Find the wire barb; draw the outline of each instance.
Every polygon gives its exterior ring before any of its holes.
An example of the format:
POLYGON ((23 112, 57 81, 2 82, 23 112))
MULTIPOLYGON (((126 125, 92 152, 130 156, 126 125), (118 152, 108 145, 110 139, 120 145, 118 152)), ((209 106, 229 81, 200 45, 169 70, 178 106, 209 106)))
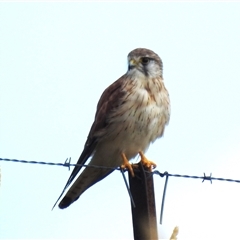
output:
POLYGON ((206 176, 204 172, 204 176, 202 182, 202 184, 205 180, 209 180, 211 183, 212 185, 212 173, 210 173, 210 176, 206 176))
POLYGON ((69 159, 68 157, 65 161, 63 166, 69 167, 68 168, 70 172, 70 168, 71 164, 70 166, 71 160, 71 156, 69 159))

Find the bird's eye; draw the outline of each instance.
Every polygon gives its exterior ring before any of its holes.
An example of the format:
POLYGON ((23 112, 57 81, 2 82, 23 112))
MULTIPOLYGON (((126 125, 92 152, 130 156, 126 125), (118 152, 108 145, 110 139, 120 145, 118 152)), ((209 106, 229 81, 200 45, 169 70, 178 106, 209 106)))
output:
POLYGON ((142 64, 145 65, 149 63, 150 59, 146 57, 143 57, 141 60, 142 64))

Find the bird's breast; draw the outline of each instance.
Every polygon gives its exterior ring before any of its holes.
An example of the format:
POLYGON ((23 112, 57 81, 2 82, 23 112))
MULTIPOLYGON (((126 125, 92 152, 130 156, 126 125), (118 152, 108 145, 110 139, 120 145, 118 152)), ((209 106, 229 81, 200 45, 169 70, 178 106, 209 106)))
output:
POLYGON ((126 142, 128 144, 125 147, 134 149, 139 147, 143 151, 148 147, 150 143, 154 141, 163 134, 165 125, 167 124, 169 120, 170 110, 168 93, 163 84, 163 82, 153 81, 145 85, 138 82, 135 84, 129 84, 129 86, 125 86, 125 96, 121 99, 121 103, 117 109, 113 112, 110 118, 111 131, 113 139, 120 139, 126 142))

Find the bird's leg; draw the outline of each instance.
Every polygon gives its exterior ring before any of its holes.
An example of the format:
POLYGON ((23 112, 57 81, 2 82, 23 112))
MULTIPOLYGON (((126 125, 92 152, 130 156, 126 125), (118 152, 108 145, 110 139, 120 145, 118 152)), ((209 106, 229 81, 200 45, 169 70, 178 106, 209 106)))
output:
POLYGON ((124 153, 121 153, 121 155, 123 162, 121 166, 122 170, 123 169, 127 168, 130 172, 132 176, 133 177, 134 177, 134 173, 133 169, 132 164, 129 163, 129 161, 124 153))
POLYGON ((157 165, 153 162, 149 160, 145 157, 143 152, 141 151, 140 150, 139 154, 141 158, 141 161, 143 165, 144 166, 151 169, 156 167, 157 165))

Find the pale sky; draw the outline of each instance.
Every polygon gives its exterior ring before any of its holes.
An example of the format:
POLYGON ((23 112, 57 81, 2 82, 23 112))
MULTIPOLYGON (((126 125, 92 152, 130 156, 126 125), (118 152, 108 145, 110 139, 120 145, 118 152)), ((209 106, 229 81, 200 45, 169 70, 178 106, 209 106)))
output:
MULTIPOLYGON (((162 3, 74 3, 0 3, 0 111, 1 115, 0 134, 0 158, 22 159, 31 161, 64 162, 67 157, 72 157, 72 163, 76 162, 81 152, 94 117, 97 102, 103 90, 127 71, 127 53, 138 47, 148 48, 159 54, 163 61, 165 84, 170 94, 172 110, 170 124, 166 129, 164 137, 154 143, 146 153, 147 157, 157 163, 157 171, 202 176, 204 172, 208 175, 212 173, 214 177, 240 179, 240 43, 240 3, 162 3)), ((81 198, 65 210, 51 209, 62 190, 70 174, 67 168, 63 167, 0 162, 1 174, 0 199, 0 239, 133 239, 130 200, 121 174, 116 171, 86 191, 81 198)), ((161 201, 165 178, 154 177, 159 238, 165 239, 169 238, 174 227, 179 226, 179 239, 235 239, 239 236, 240 192, 240 184, 214 181, 202 183, 201 180, 174 178, 169 179, 163 219, 163 226, 159 224, 161 201)))

